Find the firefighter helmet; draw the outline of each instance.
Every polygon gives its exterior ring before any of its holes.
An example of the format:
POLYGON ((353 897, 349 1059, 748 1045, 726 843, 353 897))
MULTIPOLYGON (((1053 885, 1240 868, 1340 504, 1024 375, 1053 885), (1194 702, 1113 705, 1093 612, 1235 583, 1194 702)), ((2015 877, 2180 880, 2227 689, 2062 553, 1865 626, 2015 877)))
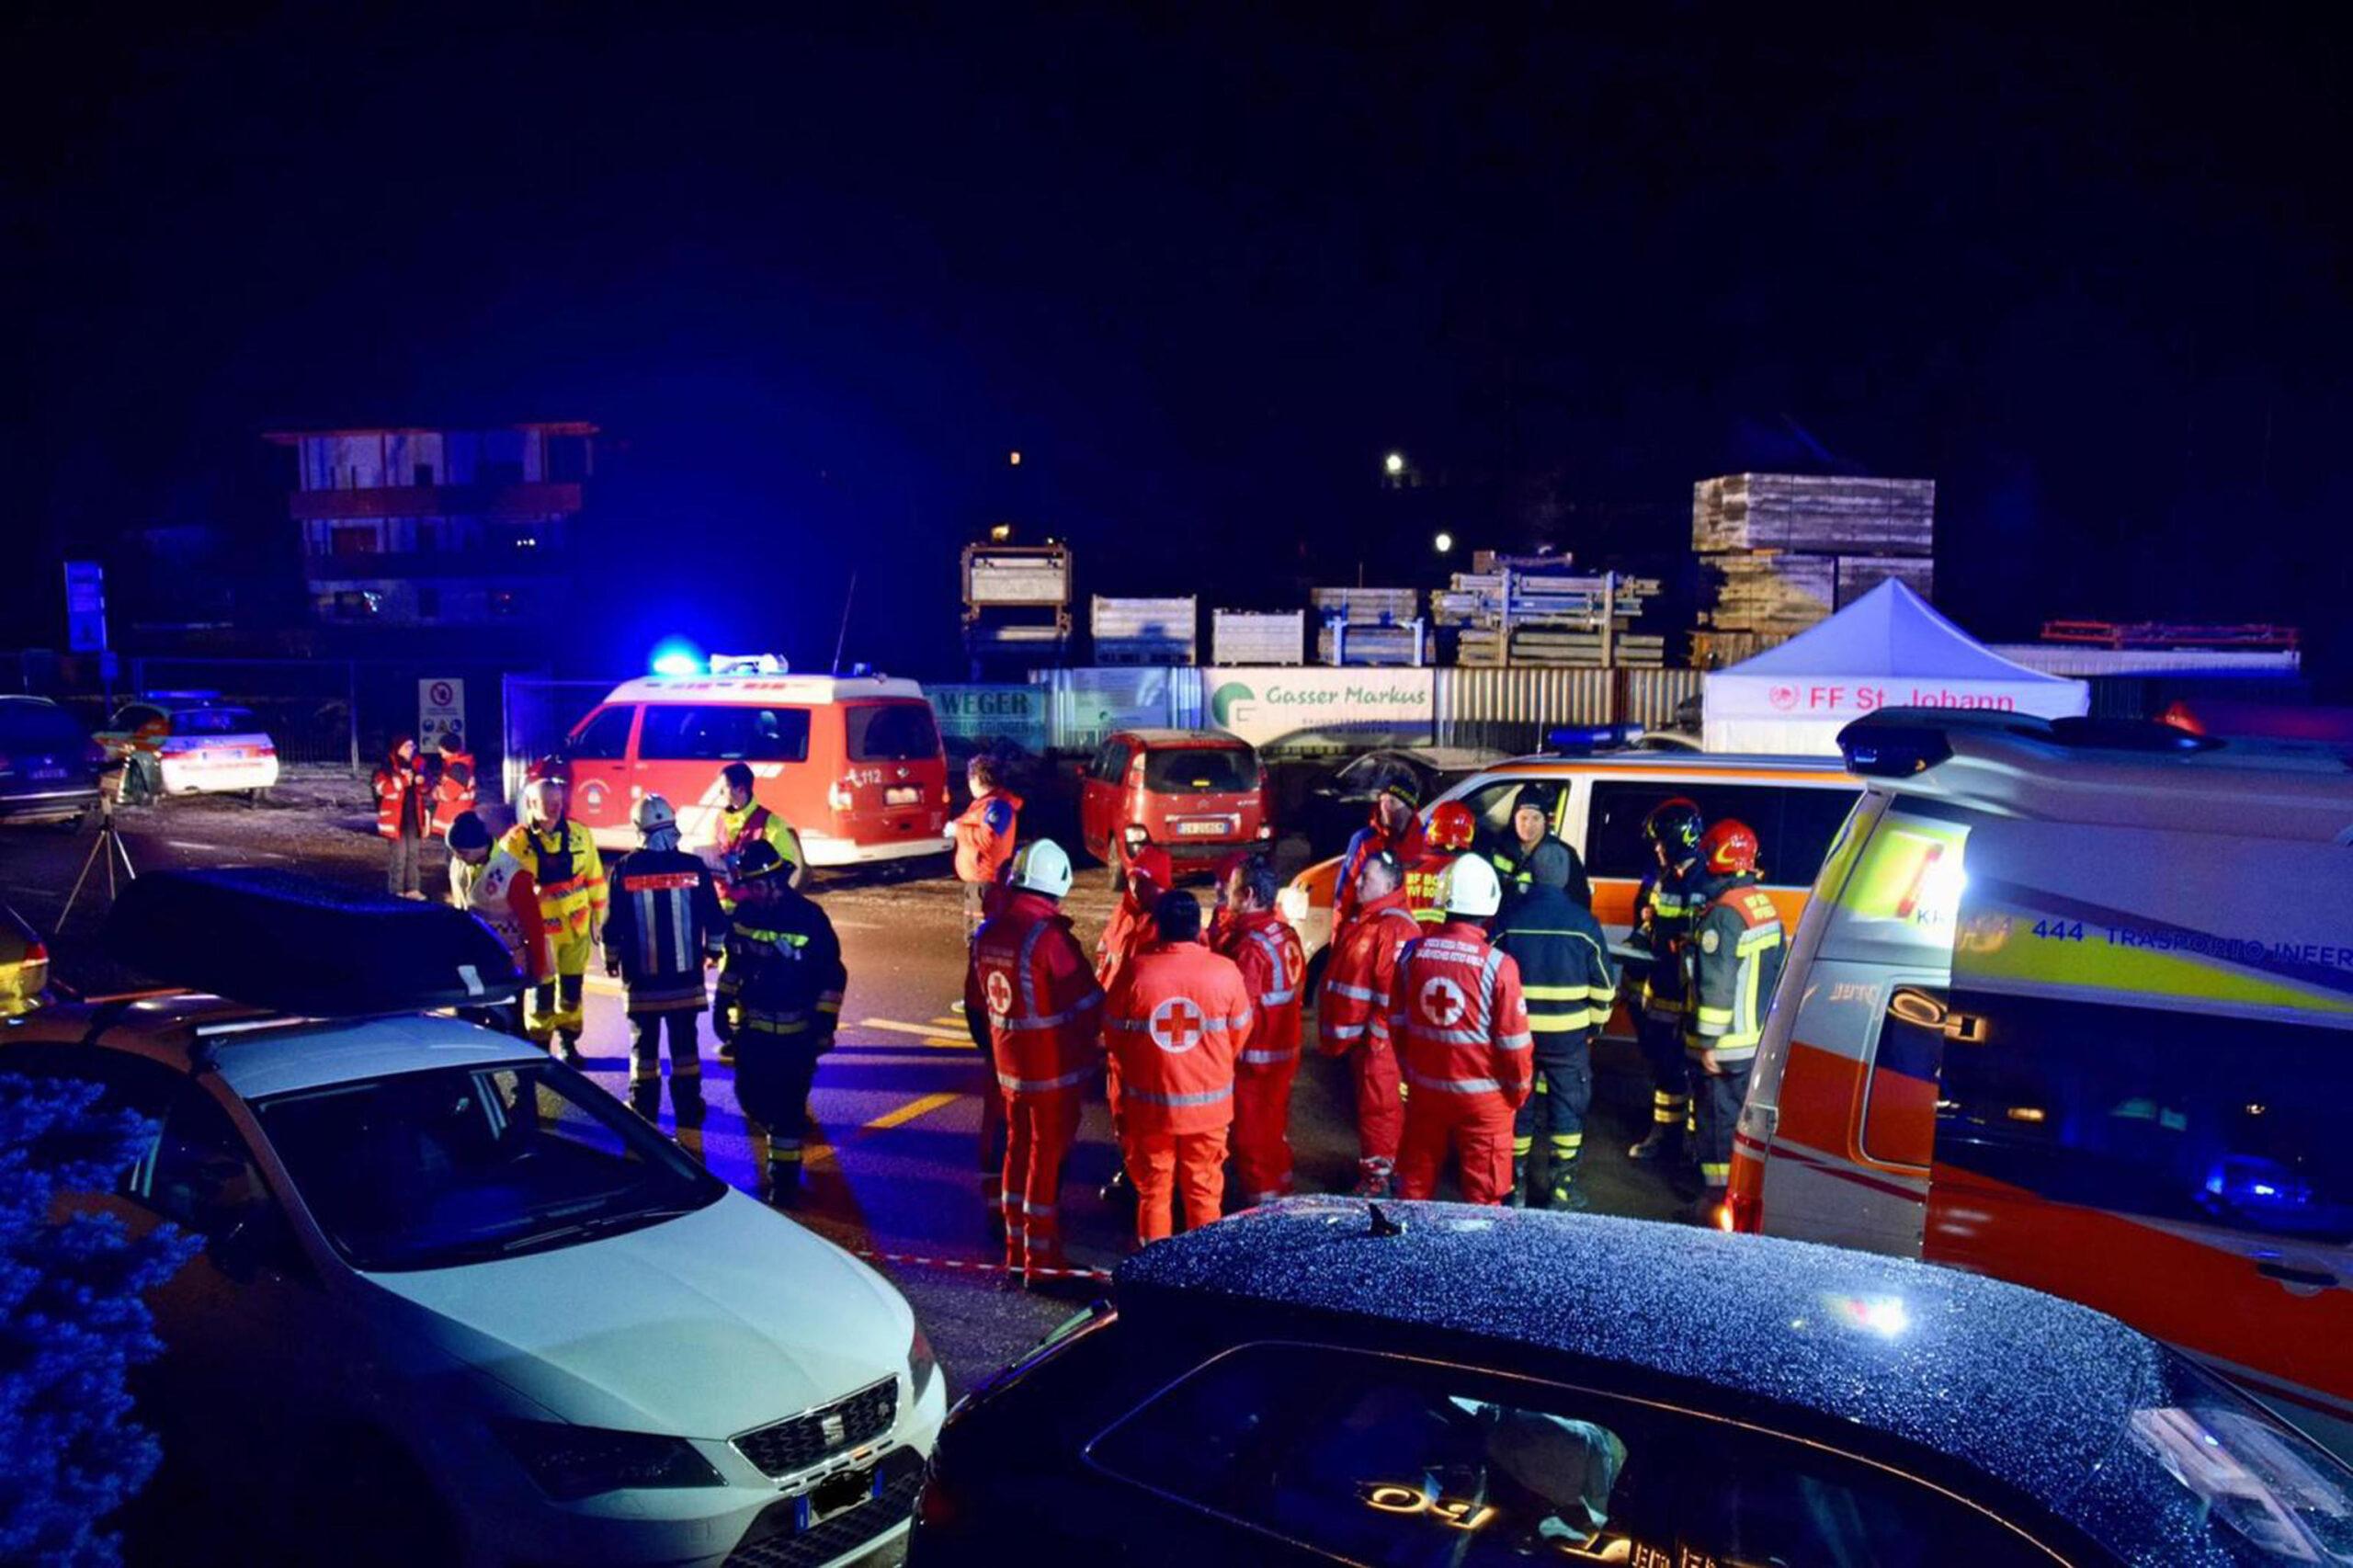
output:
POLYGON ((1501 883, 1495 869, 1484 858, 1466 854, 1456 858, 1440 878, 1438 891, 1440 906, 1449 914, 1482 918, 1495 915, 1502 903, 1501 883))
POLYGON ((1449 852, 1459 852, 1471 848, 1476 835, 1476 818, 1468 807, 1459 801, 1442 801, 1433 809, 1427 827, 1427 842, 1432 849, 1449 852))
POLYGON ((565 788, 562 779, 551 777, 542 777, 530 780, 524 791, 524 813, 528 825, 539 828, 551 826, 563 816, 565 806, 565 788))
POLYGON ((1038 839, 1018 850, 1010 865, 1010 883, 1016 888, 1038 892, 1057 900, 1068 894, 1074 878, 1068 855, 1051 839, 1038 839))
POLYGON ((1642 831, 1646 841, 1665 850, 1671 858, 1678 859, 1697 849, 1702 841, 1704 821, 1699 807, 1687 798, 1676 797, 1660 803, 1644 819, 1642 831))
POLYGON ((1707 829, 1699 843, 1701 856, 1708 870, 1720 876, 1751 872, 1756 869, 1760 846, 1755 832, 1745 824, 1734 819, 1723 819, 1707 829))
POLYGON ((641 835, 649 838, 658 834, 676 830, 676 819, 675 810, 665 798, 657 793, 648 793, 637 801, 631 812, 631 823, 641 835))
POLYGON ((736 857, 736 877, 742 881, 750 881, 771 875, 790 864, 772 843, 762 837, 750 843, 736 857))

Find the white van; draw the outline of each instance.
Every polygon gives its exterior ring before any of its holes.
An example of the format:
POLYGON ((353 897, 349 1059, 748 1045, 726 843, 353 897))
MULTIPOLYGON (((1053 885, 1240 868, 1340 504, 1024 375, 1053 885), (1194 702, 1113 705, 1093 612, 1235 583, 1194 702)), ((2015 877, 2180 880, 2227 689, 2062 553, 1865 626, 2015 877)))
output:
POLYGON ((2353 767, 2338 751, 2212 742, 2162 727, 1898 710, 1851 725, 1841 738, 1849 767, 1869 787, 1818 878, 1756 1062, 1735 1146, 1729 1213, 1734 1228, 1937 1260, 2085 1301, 2201 1357, 2340 1450, 2353 1451, 2353 767))

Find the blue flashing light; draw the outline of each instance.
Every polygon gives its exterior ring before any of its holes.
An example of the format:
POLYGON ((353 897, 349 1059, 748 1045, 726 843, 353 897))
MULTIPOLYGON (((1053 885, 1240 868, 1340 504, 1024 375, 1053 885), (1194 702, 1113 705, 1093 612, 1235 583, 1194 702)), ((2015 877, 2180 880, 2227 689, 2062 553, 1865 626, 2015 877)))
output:
POLYGON ((1547 746, 1558 753, 1579 754, 1631 746, 1643 737, 1643 731, 1641 725, 1632 723, 1609 724, 1555 728, 1547 733, 1547 746))
POLYGON ((684 639, 671 638, 656 645, 651 657, 650 669, 654 675, 663 676, 692 676, 706 674, 706 666, 700 651, 684 639))

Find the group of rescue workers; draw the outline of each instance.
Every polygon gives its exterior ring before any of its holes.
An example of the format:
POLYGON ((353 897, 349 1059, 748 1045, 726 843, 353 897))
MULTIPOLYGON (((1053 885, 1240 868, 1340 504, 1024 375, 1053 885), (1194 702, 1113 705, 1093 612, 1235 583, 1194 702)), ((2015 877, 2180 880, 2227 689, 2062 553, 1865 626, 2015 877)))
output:
MULTIPOLYGON (((1321 1051, 1347 1062, 1355 1086, 1360 1196, 1428 1199, 1450 1160, 1466 1201, 1583 1209, 1577 1179, 1593 1087, 1592 1044, 1619 1003, 1619 960, 1640 965, 1639 1037, 1654 1079, 1652 1131, 1630 1154, 1666 1169, 1711 1207, 1727 1183, 1733 1129, 1785 947, 1778 911, 1758 884, 1756 835, 1735 820, 1709 825, 1688 800, 1660 804, 1642 826, 1656 864, 1641 887, 1631 940, 1614 956, 1574 850, 1552 833, 1558 801, 1540 784, 1518 791, 1507 836, 1483 854, 1475 818, 1459 801, 1420 815, 1416 779, 1403 771, 1387 778, 1338 867, 1332 947, 1317 1000, 1321 1051)), ((1292 1189, 1290 1107, 1304 1046, 1308 962, 1265 857, 1238 856, 1218 869, 1213 909, 1179 887, 1168 854, 1132 836, 1119 846, 1120 900, 1090 955, 1061 907, 1074 882, 1070 857, 1050 838, 1020 842, 1020 801, 991 756, 968 768, 972 804, 953 824, 956 873, 966 887, 968 956, 963 1014, 995 1078, 982 1121, 983 1182, 1012 1273, 1040 1282, 1067 1270, 1060 1208, 1065 1165, 1095 1083, 1104 1082, 1122 1167, 1105 1193, 1132 1198, 1139 1245, 1215 1220, 1232 1191, 1247 1205, 1292 1189)), ((790 824, 755 799, 752 770, 738 762, 721 771, 716 864, 682 848, 676 812, 658 794, 640 798, 631 815, 640 846, 607 870, 552 766, 533 769, 517 824, 497 839, 470 808, 447 818, 451 899, 501 934, 530 984, 527 1007, 496 1021, 578 1062, 585 971, 596 949, 627 992, 632 1107, 657 1116, 665 1033, 677 1135, 699 1154, 705 1115, 697 1031, 709 965, 719 964, 713 1016, 767 1196, 789 1205, 800 1193, 817 1062, 833 1045, 847 975, 831 922, 798 885, 806 862, 790 824)))

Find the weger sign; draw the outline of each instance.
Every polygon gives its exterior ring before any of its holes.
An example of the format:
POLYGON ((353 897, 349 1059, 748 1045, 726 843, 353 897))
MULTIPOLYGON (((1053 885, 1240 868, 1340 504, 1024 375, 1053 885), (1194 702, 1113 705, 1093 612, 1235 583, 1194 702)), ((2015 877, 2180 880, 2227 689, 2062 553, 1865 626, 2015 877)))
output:
POLYGON ((1818 714, 1866 713, 1891 707, 1968 709, 2015 711, 2018 706, 2015 693, 1983 687, 1972 689, 1967 686, 1908 687, 1891 687, 1886 686, 1774 683, 1766 693, 1768 705, 1778 712, 1818 714))

